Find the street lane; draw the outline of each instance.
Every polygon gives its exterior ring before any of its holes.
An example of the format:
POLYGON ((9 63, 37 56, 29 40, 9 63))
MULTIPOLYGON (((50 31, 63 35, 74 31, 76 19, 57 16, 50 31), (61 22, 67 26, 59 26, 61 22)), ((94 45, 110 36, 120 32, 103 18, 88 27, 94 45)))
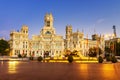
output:
POLYGON ((110 64, 111 63, 107 64, 91 63, 85 64, 75 63, 69 64, 71 63, 50 63, 36 62, 28 61, 30 62, 14 61, 4 61, 6 62, 0 61, 0 80, 120 80, 119 73, 120 75, 120 70, 119 65, 120 67, 120 63, 110 64))

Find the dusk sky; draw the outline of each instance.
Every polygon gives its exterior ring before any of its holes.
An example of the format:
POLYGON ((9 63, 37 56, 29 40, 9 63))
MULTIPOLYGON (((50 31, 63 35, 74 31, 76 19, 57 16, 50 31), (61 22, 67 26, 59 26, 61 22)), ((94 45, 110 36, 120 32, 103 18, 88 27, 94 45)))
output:
POLYGON ((60 35, 65 36, 65 29, 66 25, 72 25, 73 27, 73 31, 77 31, 78 28, 80 32, 81 31, 84 31, 85 38, 87 34, 90 36, 95 33, 98 34, 112 34, 113 32, 112 26, 116 24, 117 36, 120 37, 120 0, 0 0, 0 37, 5 37, 6 39, 10 39, 9 38, 10 31, 15 30, 20 30, 22 25, 26 24, 29 28, 29 32, 30 38, 34 33, 34 35, 38 35, 40 34, 40 30, 43 28, 44 24, 44 17, 46 13, 52 13, 54 18, 54 26, 56 30, 56 33, 60 35))

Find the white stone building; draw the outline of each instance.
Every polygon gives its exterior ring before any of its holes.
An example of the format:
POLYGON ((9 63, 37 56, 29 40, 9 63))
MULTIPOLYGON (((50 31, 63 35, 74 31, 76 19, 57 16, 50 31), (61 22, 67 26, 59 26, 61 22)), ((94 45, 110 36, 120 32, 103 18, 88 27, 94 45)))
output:
POLYGON ((20 32, 14 31, 13 30, 10 34, 10 40, 11 52, 10 52, 12 56, 17 56, 19 54, 27 54, 27 56, 31 55, 38 56, 44 56, 44 54, 46 54, 50 56, 60 56, 61 54, 64 50, 64 41, 63 36, 57 35, 55 31, 55 29, 53 25, 54 20, 52 14, 46 14, 44 18, 44 26, 40 32, 40 33, 41 34, 32 36, 32 39, 29 39, 28 36, 28 27, 24 25, 23 25, 21 30, 20 32))
POLYGON ((23 25, 20 31, 12 31, 10 34, 10 42, 9 40, 10 46, 10 55, 15 56, 17 56, 19 54, 24 54, 22 53, 27 54, 29 51, 29 45, 28 32, 28 27, 25 25, 23 25))
POLYGON ((95 40, 84 38, 84 33, 79 31, 73 32, 72 30, 72 26, 66 26, 66 37, 64 40, 63 36, 59 35, 57 35, 55 29, 53 25, 54 19, 52 15, 53 14, 46 14, 44 18, 44 25, 42 29, 41 30, 39 35, 36 35, 32 36, 32 39, 29 39, 28 34, 28 26, 24 25, 22 27, 20 31, 12 31, 10 34, 10 39, 9 44, 10 42, 10 49, 11 47, 10 52, 11 56, 17 56, 19 54, 27 54, 27 56, 28 56, 32 55, 36 57, 39 56, 43 56, 43 58, 45 54, 49 55, 50 56, 58 56, 63 55, 64 51, 67 50, 73 51, 76 50, 80 52, 81 54, 86 55, 86 53, 90 47, 98 46, 102 48, 103 50, 104 48, 104 37, 100 38, 99 42, 98 44, 98 40, 95 40))
POLYGON ((55 29, 53 25, 54 20, 52 14, 46 14, 44 18, 44 26, 40 32, 40 35, 36 35, 32 36, 32 39, 30 40, 31 48, 32 53, 35 53, 36 56, 44 56, 45 53, 49 55, 50 56, 60 56, 61 54, 64 50, 64 41, 63 36, 57 35, 55 29))
POLYGON ((78 29, 76 32, 73 32, 71 24, 70 26, 66 26, 66 34, 65 45, 65 49, 68 50, 72 51, 76 50, 77 51, 81 54, 85 56, 89 53, 89 48, 98 47, 102 49, 103 52, 104 50, 105 45, 104 36, 99 36, 96 34, 92 35, 92 39, 84 38, 84 33, 79 31, 78 29))

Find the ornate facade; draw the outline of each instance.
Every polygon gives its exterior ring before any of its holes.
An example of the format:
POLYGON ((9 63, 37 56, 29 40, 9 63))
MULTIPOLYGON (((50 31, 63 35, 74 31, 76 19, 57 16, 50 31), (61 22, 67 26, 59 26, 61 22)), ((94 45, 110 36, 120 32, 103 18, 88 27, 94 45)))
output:
POLYGON ((66 26, 66 34, 65 45, 65 49, 73 51, 74 50, 81 51, 79 52, 83 53, 83 48, 84 44, 83 46, 84 42, 84 34, 82 32, 76 31, 78 32, 73 32, 72 30, 72 26, 70 25, 71 26, 66 26))
POLYGON ((16 56, 14 55, 23 54, 27 54, 27 56, 31 55, 38 56, 44 56, 45 53, 50 56, 60 56, 61 54, 64 50, 64 41, 63 36, 57 35, 55 31, 55 29, 53 25, 54 20, 52 14, 46 14, 44 18, 44 26, 40 32, 40 35, 36 35, 32 36, 32 39, 28 39, 28 27, 24 25, 23 25, 21 30, 20 32, 14 31, 13 30, 10 34, 10 39, 11 51, 11 55, 16 56))
POLYGON ((64 50, 64 41, 63 36, 57 35, 55 31, 55 29, 53 25, 53 21, 54 21, 52 14, 46 14, 46 16, 44 18, 44 23, 45 21, 44 26, 40 32, 40 35, 38 35, 32 36, 32 40, 30 40, 31 46, 31 50, 34 51, 35 54, 37 55, 41 55, 42 56, 46 53, 50 55, 48 56, 60 56, 61 54, 64 50))
POLYGON ((28 27, 25 25, 23 25, 20 31, 12 31, 10 34, 10 42, 9 40, 10 46, 10 55, 15 56, 16 56, 21 53, 28 54, 30 48, 29 47, 28 31, 28 27))
POLYGON ((98 40, 92 40, 91 38, 91 40, 87 38, 84 38, 84 33, 77 30, 78 31, 74 32, 72 30, 72 26, 70 25, 71 26, 66 26, 66 37, 64 40, 63 36, 57 35, 55 29, 53 25, 54 19, 52 15, 53 14, 46 14, 44 18, 44 25, 42 29, 41 30, 39 35, 36 35, 32 36, 32 39, 29 39, 28 36, 28 31, 29 31, 27 26, 25 25, 23 25, 20 31, 12 31, 10 34, 10 46, 11 50, 10 54, 13 56, 17 56, 19 54, 27 54, 27 56, 33 55, 37 57, 38 56, 44 56, 46 54, 50 56, 59 56, 63 54, 64 54, 65 49, 66 50, 70 50, 72 51, 76 50, 80 52, 81 54, 86 55, 86 53, 90 47, 93 47, 98 46, 102 48, 103 50, 104 48, 104 38, 100 38, 99 42, 98 44, 98 40))
POLYGON ((76 50, 81 54, 85 56, 87 56, 87 55, 89 52, 89 48, 96 47, 98 47, 102 49, 103 52, 104 50, 105 45, 104 36, 99 36, 96 34, 92 35, 92 39, 88 39, 88 37, 86 38, 84 38, 84 33, 79 31, 78 29, 76 32, 73 32, 72 30, 72 26, 70 25, 71 26, 66 26, 66 34, 65 45, 65 49, 68 50, 72 51, 76 50))

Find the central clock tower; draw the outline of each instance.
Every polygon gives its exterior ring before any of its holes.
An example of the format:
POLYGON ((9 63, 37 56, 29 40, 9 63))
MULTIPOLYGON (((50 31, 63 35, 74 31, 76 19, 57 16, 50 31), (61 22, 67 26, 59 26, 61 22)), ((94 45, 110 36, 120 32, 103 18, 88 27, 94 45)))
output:
POLYGON ((52 14, 46 14, 44 18, 44 25, 47 27, 53 27, 53 18, 52 14))
POLYGON ((54 19, 51 13, 50 14, 46 14, 44 18, 44 26, 41 32, 41 34, 55 34, 55 30, 53 26, 54 19))

